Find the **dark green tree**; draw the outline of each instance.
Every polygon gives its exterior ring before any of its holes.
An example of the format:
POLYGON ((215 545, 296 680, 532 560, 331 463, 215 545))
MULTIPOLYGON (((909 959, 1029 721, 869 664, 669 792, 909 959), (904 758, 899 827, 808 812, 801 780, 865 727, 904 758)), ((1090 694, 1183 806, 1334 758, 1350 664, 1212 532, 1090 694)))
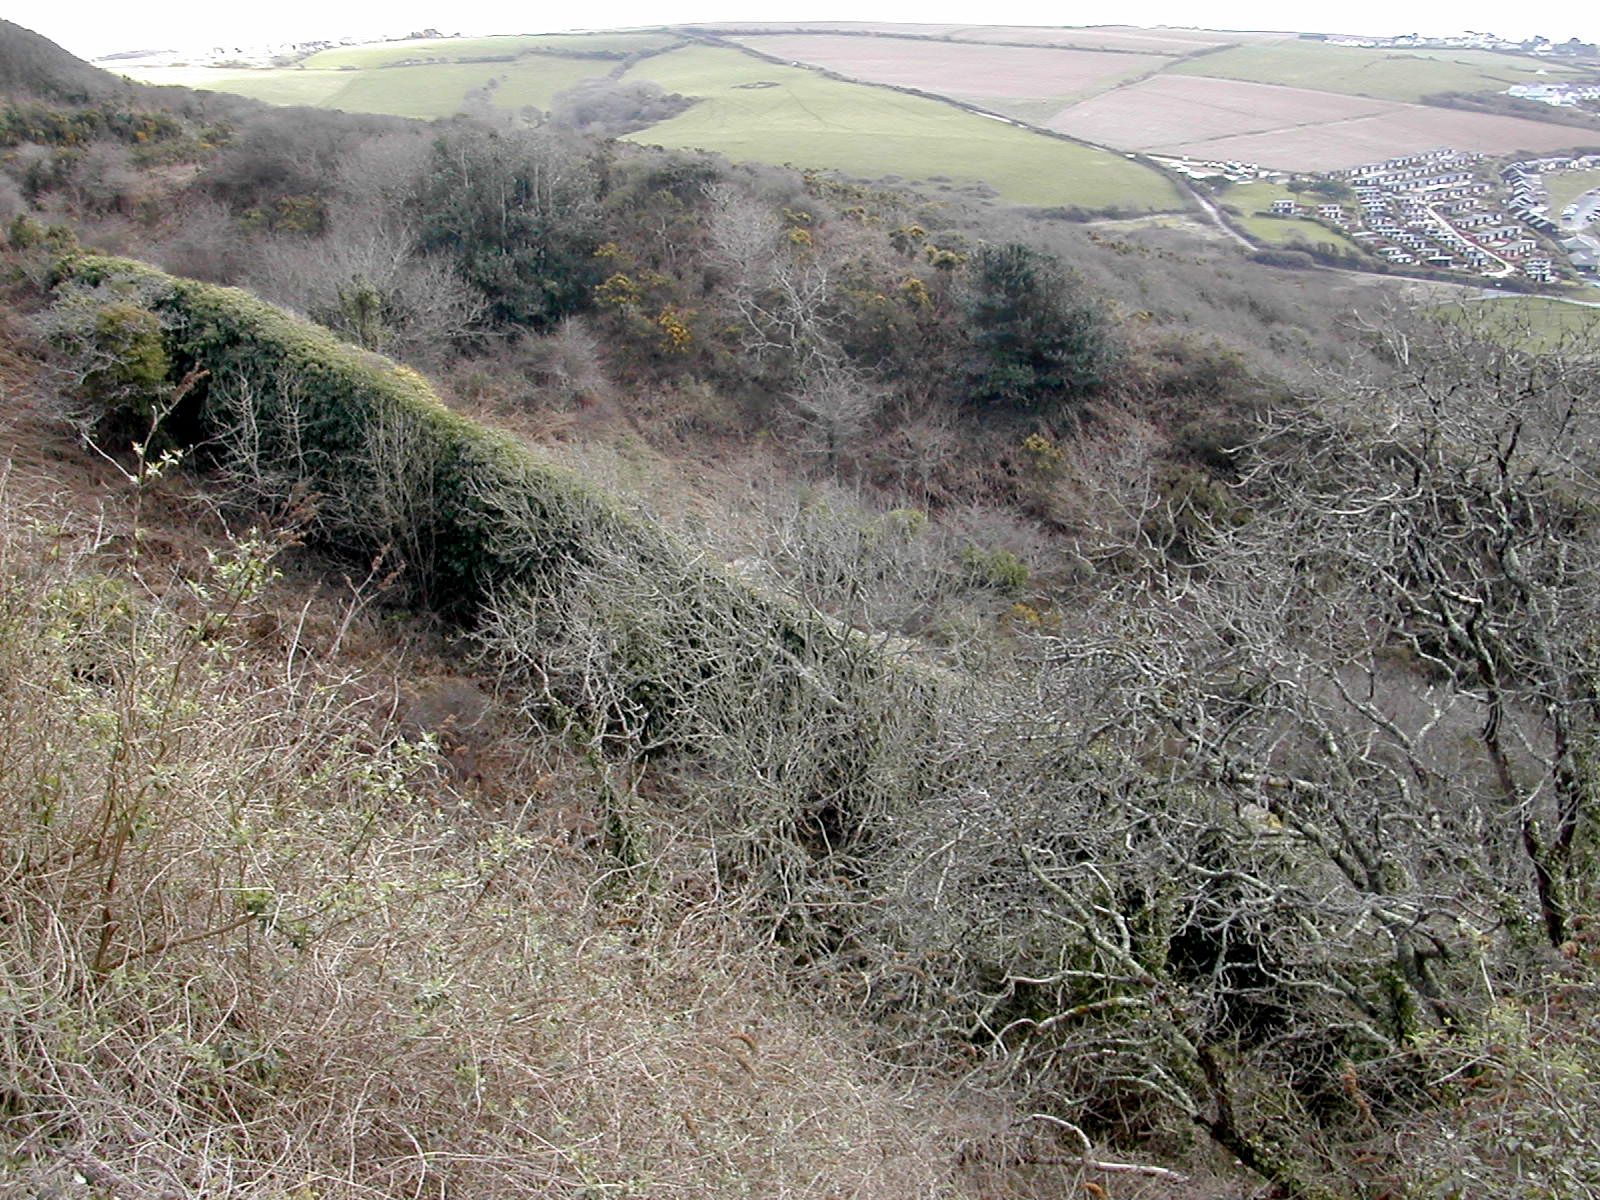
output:
POLYGON ((1051 415, 1100 388, 1116 355, 1104 315, 1057 259, 1019 243, 980 247, 973 259, 965 309, 972 351, 968 367, 969 396, 976 402, 1051 415))
POLYGON ((599 278, 594 252, 597 246, 599 177, 593 161, 570 143, 533 131, 497 131, 464 126, 443 135, 436 144, 421 193, 421 229, 424 248, 449 253, 462 277, 482 292, 489 303, 491 318, 502 323, 542 328, 584 305, 599 278))

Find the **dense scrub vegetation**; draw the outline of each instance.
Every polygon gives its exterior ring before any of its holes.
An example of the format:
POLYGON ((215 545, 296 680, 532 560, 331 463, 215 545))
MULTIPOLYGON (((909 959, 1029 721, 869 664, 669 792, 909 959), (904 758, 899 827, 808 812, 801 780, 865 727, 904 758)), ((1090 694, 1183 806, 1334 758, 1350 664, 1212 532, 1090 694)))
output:
POLYGON ((940 1195, 961 1135, 954 1114, 918 1112, 867 1069, 854 1033, 787 996, 769 948, 703 909, 662 903, 588 844, 587 778, 563 782, 535 770, 506 781, 509 808, 494 807, 443 752, 448 729, 421 731, 396 712, 395 689, 415 689, 419 660, 354 668, 350 646, 382 644, 358 597, 322 594, 280 579, 281 542, 241 528, 231 536, 192 500, 175 511, 156 473, 147 469, 99 514, 10 475, 0 509, 0 690, 6 757, 0 769, 0 868, 4 1190, 23 1195, 232 1194, 401 1195, 440 1187, 483 1195, 707 1195, 761 1189, 823 1197, 843 1178, 865 1196, 940 1195), (183 523, 216 530, 206 554, 184 540, 183 523))
POLYGON ((1600 375, 1589 352, 1529 355, 1456 324, 1337 328, 1325 288, 1177 235, 940 206, 836 181, 624 147, 573 130, 590 120, 404 122, 159 105, 192 164, 126 160, 104 204, 50 129, 84 130, 92 152, 144 120, 42 94, 7 163, 7 284, 32 325, 4 331, 30 380, 122 492, 111 525, 50 541, 62 509, 11 505, 0 542, 11 753, 3 783, 10 1011, 7 1171, 59 1183, 62 1163, 95 1187, 478 1193, 1052 1195, 1073 1187, 1178 1196, 1237 1194, 1239 1170, 1280 1196, 1587 1196, 1594 1191, 1595 786, 1600 375), (412 620, 494 685, 500 767, 463 766, 340 664, 352 622, 412 620), (213 552, 176 567, 153 554, 159 512, 204 480, 213 552), (314 656, 280 568, 363 581, 314 656), (529 833, 561 805, 582 810, 586 834, 563 843, 529 833), (623 1097, 639 1090, 654 1153, 621 1137, 623 1097))

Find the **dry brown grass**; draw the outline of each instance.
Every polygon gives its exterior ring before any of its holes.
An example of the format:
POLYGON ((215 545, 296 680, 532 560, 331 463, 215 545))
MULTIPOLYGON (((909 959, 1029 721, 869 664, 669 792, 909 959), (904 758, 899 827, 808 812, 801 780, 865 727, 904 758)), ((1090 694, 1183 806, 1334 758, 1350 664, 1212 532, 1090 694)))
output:
POLYGON ((274 577, 275 542, 242 534, 191 573, 192 555, 161 552, 177 530, 130 527, 132 508, 113 497, 100 514, 62 495, 29 498, 8 483, 0 500, 0 1093, 0 1194, 79 1196, 928 1196, 965 1194, 957 1158, 968 1127, 946 1089, 875 1066, 852 1027, 788 992, 771 948, 754 944, 712 879, 667 870, 617 874, 588 830, 595 783, 556 746, 523 746, 490 781, 463 781, 430 739, 405 741, 395 678, 350 666, 351 645, 403 672, 369 627, 358 637, 327 603, 274 577))

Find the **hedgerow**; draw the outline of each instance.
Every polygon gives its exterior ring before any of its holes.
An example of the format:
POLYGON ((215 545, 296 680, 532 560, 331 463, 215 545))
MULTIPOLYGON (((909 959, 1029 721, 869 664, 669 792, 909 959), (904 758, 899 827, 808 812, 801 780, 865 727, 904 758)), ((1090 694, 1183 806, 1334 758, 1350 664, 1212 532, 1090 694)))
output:
MULTIPOLYGON (((675 756, 693 764, 715 820, 749 851, 744 864, 781 892, 788 912, 815 874, 838 884, 838 873, 809 870, 816 857, 846 858, 870 826, 920 792, 925 759, 912 750, 931 732, 941 678, 886 646, 727 573, 566 469, 446 408, 422 377, 238 290, 168 276, 136 261, 76 255, 59 267, 58 310, 87 303, 120 313, 142 304, 162 331, 176 401, 163 417, 169 437, 197 448, 259 499, 311 498, 313 534, 329 548, 357 557, 392 556, 423 603, 484 637, 500 666, 527 689, 529 713, 545 723, 556 720, 607 761, 675 756)), ((103 421, 128 420, 111 405, 98 414, 103 421)))

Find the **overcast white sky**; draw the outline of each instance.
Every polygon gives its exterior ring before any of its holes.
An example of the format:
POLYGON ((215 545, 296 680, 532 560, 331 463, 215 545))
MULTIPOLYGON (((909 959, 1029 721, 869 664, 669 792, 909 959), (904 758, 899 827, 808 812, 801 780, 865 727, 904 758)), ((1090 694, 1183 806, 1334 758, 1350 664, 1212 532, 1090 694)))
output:
POLYGON ((1346 0, 1336 5, 1285 4, 1280 0, 1088 0, 1074 5, 1039 0, 590 0, 582 4, 542 6, 496 0, 249 0, 154 0, 5 0, 0 15, 41 32, 84 57, 125 49, 187 49, 356 35, 395 35, 431 25, 449 33, 535 32, 700 21, 759 20, 877 20, 1047 25, 1170 24, 1232 29, 1314 28, 1306 22, 1335 21, 1337 26, 1314 31, 1392 34, 1409 32, 1454 33, 1470 28, 1519 37, 1537 33, 1560 40, 1571 36, 1600 41, 1600 17, 1581 6, 1568 16, 1492 0, 1455 0, 1422 6, 1372 0, 1346 0))

